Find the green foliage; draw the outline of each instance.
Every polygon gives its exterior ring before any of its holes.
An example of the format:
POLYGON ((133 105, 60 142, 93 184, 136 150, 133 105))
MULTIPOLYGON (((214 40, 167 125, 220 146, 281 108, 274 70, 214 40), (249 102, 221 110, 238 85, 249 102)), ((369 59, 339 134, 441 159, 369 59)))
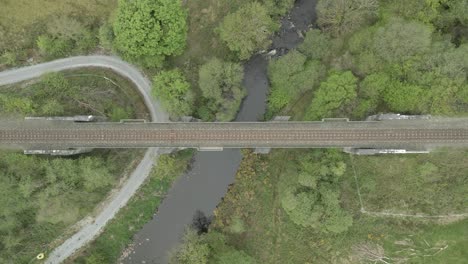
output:
POLYGON ((235 52, 241 60, 247 59, 258 50, 266 49, 271 43, 270 36, 278 27, 277 25, 268 14, 267 8, 257 2, 253 2, 243 6, 235 12, 226 16, 218 29, 220 37, 227 45, 231 51, 235 52))
POLYGON ((277 16, 281 16, 285 14, 290 10, 294 3, 294 0, 262 0, 262 2, 265 6, 270 14, 273 15, 277 16))
POLYGON ((92 31, 79 21, 71 17, 64 16, 60 16, 50 21, 47 25, 47 29, 46 34, 40 35, 37 40, 37 45, 41 53, 48 58, 56 58, 69 55, 74 50, 81 53, 86 53, 97 45, 97 40, 92 31))
POLYGON ((0 58, 0 64, 4 64, 8 66, 16 66, 18 62, 18 56, 15 52, 9 51, 5 51, 0 58))
POLYGON ((376 17, 379 4, 378 0, 351 0, 347 1, 337 0, 320 0, 317 5, 318 23, 321 28, 331 33, 332 35, 337 36, 350 33, 358 29, 376 17))
POLYGON ((165 57, 171 55, 177 55, 181 53, 185 47, 186 43, 187 26, 186 22, 187 12, 182 8, 180 0, 137 0, 133 1, 119 0, 119 5, 116 19, 113 26, 115 37, 114 44, 117 50, 121 52, 126 58, 140 62, 149 67, 154 66, 160 66, 165 57))
POLYGON ((180 176, 187 168, 194 153, 190 150, 185 150, 169 155, 159 155, 157 164, 153 169, 148 179, 138 191, 138 195, 134 196, 124 208, 120 210, 114 219, 108 224, 103 232, 77 259, 74 263, 93 263, 93 261, 99 261, 96 263, 115 263, 121 255, 122 251, 132 240, 135 230, 140 230, 153 216, 155 208, 159 206, 167 192, 176 178, 180 176))
POLYGON ((111 121, 116 122, 118 122, 125 119, 131 119, 132 113, 131 109, 125 109, 121 107, 114 107, 113 109, 112 107, 112 112, 108 115, 111 121))
POLYGON ((241 101, 245 95, 245 89, 242 85, 243 73, 243 69, 240 64, 228 62, 224 62, 216 58, 209 61, 200 68, 199 73, 199 86, 202 92, 204 98, 208 99, 207 105, 208 105, 212 113, 214 113, 217 121, 229 121, 234 118, 240 106, 241 101))
POLYGON ((245 224, 243 220, 242 219, 238 217, 234 217, 232 220, 231 224, 229 227, 229 231, 234 234, 240 234, 245 232, 246 230, 245 224))
POLYGON ((421 109, 424 109, 423 104, 427 102, 422 101, 424 91, 420 86, 414 85, 405 84, 397 81, 393 81, 390 85, 385 92, 384 96, 384 100, 389 107, 391 111, 407 113, 417 113, 421 112, 421 109))
POLYGON ((114 38, 115 38, 114 32, 111 24, 107 22, 105 22, 100 26, 99 30, 98 35, 100 45, 104 48, 108 50, 112 50, 114 38))
POLYGON ((394 62, 401 62, 412 56, 428 51, 431 44, 431 29, 427 26, 418 22, 408 21, 403 21, 405 20, 395 18, 391 20, 384 26, 379 28, 375 34, 374 49, 379 56, 386 61, 391 63, 394 62))
POLYGON ((174 69, 176 70, 162 71, 154 77, 153 82, 152 96, 160 100, 164 108, 169 112, 171 116, 184 116, 192 114, 193 108, 194 96, 190 88, 190 84, 185 79, 180 70, 174 69))
POLYGON ((321 31, 317 29, 312 29, 307 32, 303 42, 298 46, 297 50, 308 57, 309 59, 316 60, 324 60, 330 56, 331 51, 330 47, 332 44, 329 37, 321 31))
POLYGON ((37 41, 37 45, 41 54, 46 57, 51 59, 53 58, 64 57, 68 55, 71 51, 72 47, 72 43, 70 43, 70 41, 63 39, 55 39, 49 36, 45 35, 42 35, 38 37, 37 41))
POLYGON ((196 231, 188 229, 185 234, 182 243, 177 250, 171 257, 170 264, 190 264, 195 263, 204 264, 208 263, 227 264, 254 264, 256 263, 255 259, 243 251, 235 249, 235 248, 227 244, 225 235, 216 231, 212 231, 207 234, 198 235, 196 231))
POLYGON ((219 255, 216 259, 218 264, 252 264, 256 263, 254 259, 246 253, 244 252, 245 251, 232 249, 219 255))
POLYGON ((331 73, 325 82, 322 82, 318 90, 317 90, 309 108, 306 114, 306 119, 311 120, 315 120, 330 116, 335 111, 352 102, 357 97, 357 78, 349 71, 345 72, 337 73, 331 73))
POLYGON ((207 264, 210 251, 208 244, 202 243, 202 239, 194 230, 188 229, 184 236, 182 243, 182 246, 178 249, 177 253, 173 257, 171 263, 184 264, 207 264))
POLYGON ((278 111, 293 99, 295 99, 303 93, 313 88, 324 75, 325 67, 318 61, 308 61, 305 55, 297 51, 293 51, 281 57, 270 62, 268 69, 268 74, 271 86, 271 92, 268 103, 269 109, 274 112, 278 111))
POLYGON ((284 193, 281 202, 283 208, 295 224, 305 227, 309 227, 326 232, 339 233, 346 231, 352 224, 352 217, 342 210, 339 203, 339 198, 338 179, 343 175, 346 170, 346 164, 341 159, 340 155, 335 151, 321 151, 324 155, 318 162, 316 153, 311 154, 302 158, 300 162, 300 172, 298 180, 299 186, 287 188, 284 193))

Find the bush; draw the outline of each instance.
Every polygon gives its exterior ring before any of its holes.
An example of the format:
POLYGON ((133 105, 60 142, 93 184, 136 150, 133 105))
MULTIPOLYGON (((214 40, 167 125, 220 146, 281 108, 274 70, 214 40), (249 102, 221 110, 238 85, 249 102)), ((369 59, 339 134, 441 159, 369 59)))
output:
POLYGON ((41 54, 46 57, 50 59, 61 57, 66 57, 71 51, 73 47, 73 45, 69 40, 63 39, 56 39, 46 35, 42 35, 38 37, 37 41, 37 45, 41 54))
POLYGON ((137 0, 131 1, 119 0, 119 6, 117 12, 117 17, 113 26, 115 37, 114 45, 126 58, 140 62, 147 66, 160 66, 165 56, 181 54, 186 44, 187 25, 186 24, 187 12, 182 8, 180 0, 137 0))
POLYGON ((270 62, 268 69, 268 73, 271 85, 273 91, 278 90, 287 91, 289 98, 295 98, 304 92, 312 89, 318 82, 324 74, 324 66, 318 61, 307 61, 306 56, 297 51, 292 51, 286 55, 270 62))
POLYGON ((113 45, 113 42, 115 37, 113 29, 111 24, 104 22, 99 29, 98 36, 100 45, 104 48, 108 50, 111 50, 113 45))
POLYGON ((416 22, 410 22, 396 18, 390 20, 386 25, 378 29, 374 37, 374 44, 373 48, 379 56, 388 62, 401 62, 412 56, 428 51, 431 44, 431 29, 426 25, 416 22))
POLYGON ((324 60, 330 55, 331 51, 330 47, 332 44, 328 36, 317 29, 312 29, 307 32, 303 43, 296 48, 303 54, 306 55, 309 59, 316 60, 324 60))
POLYGON ((319 26, 325 30, 330 32, 332 35, 337 36, 350 33, 358 29, 376 17, 378 9, 378 0, 349 0, 345 1, 341 0, 320 0, 317 5, 318 21, 319 26))
POLYGON ((199 73, 199 86, 202 91, 203 96, 211 102, 206 103, 211 107, 211 111, 214 112, 218 121, 229 121, 234 118, 240 106, 242 100, 246 93, 245 89, 242 85, 243 75, 243 69, 240 64, 228 62, 224 62, 216 58, 209 61, 200 68, 199 73))
POLYGON ((170 70, 168 71, 162 71, 157 75, 153 78, 153 84, 152 95, 156 98, 160 99, 163 106, 169 113, 173 117, 177 116, 181 116, 190 115, 193 110, 193 105, 194 97, 192 92, 190 89, 190 85, 179 70, 170 70))
POLYGON ((309 108, 306 114, 306 120, 315 120, 331 116, 333 112, 353 101, 357 96, 357 83, 358 79, 349 71, 346 72, 332 73, 325 82, 322 82, 318 90, 317 90, 309 108))
POLYGON ((236 53, 241 60, 247 59, 258 50, 266 49, 271 43, 270 37, 273 31, 277 30, 278 26, 268 14, 267 8, 257 2, 253 2, 242 7, 235 12, 226 16, 218 29, 221 39, 226 43, 230 50, 236 53))

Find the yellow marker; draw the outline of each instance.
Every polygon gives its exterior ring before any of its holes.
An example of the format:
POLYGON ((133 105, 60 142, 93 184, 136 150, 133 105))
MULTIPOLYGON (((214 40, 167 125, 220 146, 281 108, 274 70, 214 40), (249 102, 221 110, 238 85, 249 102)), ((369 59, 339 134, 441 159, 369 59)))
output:
POLYGON ((39 260, 40 260, 44 259, 45 255, 44 253, 39 253, 41 254, 38 254, 36 258, 39 260))

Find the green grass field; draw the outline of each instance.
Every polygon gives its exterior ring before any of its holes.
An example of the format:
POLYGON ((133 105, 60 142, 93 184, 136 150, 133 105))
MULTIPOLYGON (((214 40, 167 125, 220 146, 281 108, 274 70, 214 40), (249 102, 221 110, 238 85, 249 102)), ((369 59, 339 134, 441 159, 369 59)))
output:
POLYGON ((467 171, 468 151, 462 149, 458 150, 452 150, 444 149, 427 154, 413 155, 390 155, 366 157, 362 156, 353 157, 354 164, 359 182, 364 206, 369 211, 387 211, 399 213, 436 215, 441 214, 458 214, 467 212, 468 202, 468 176, 467 171))
MULTIPOLYGON (((342 154, 349 167, 341 182, 341 198, 342 206, 353 215, 354 221, 353 226, 346 232, 334 235, 315 231, 309 228, 302 228, 292 222, 282 208, 278 196, 284 189, 297 181, 298 173, 296 160, 305 154, 308 150, 276 150, 267 155, 258 155, 247 152, 236 177, 236 184, 231 187, 227 195, 216 211, 216 218, 212 228, 227 234, 229 243, 253 256, 261 263, 359 263, 363 260, 358 249, 366 245, 373 247, 382 247, 385 256, 391 259, 392 263, 440 263, 450 259, 452 263, 462 263, 468 256, 464 250, 468 245, 466 233, 468 228, 468 220, 440 225, 434 221, 422 219, 379 217, 369 216, 359 212, 360 207, 349 156, 342 154), (229 226, 237 216, 245 223, 246 231, 240 234, 229 233, 229 226)), ((452 172, 459 172, 458 167, 445 167, 434 161, 440 159, 442 154, 435 153, 430 156, 385 156, 381 159, 406 159, 404 164, 421 164, 421 160, 430 160, 438 165, 441 177, 452 177, 452 172)), ((439 198, 448 201, 466 199, 466 191, 457 193, 439 191, 439 198)), ((386 197, 395 191, 390 188, 399 184, 396 182, 385 189, 374 189, 370 194, 376 196, 386 197)), ((354 157, 355 165, 369 165, 365 168, 372 168, 373 160, 377 157, 354 157)), ((465 156, 457 151, 443 154, 449 161, 460 161, 465 156)), ((416 190, 405 189, 407 199, 417 199, 421 193, 416 190)), ((446 181, 433 183, 433 190, 445 188, 446 181)), ((387 200, 374 200, 377 206, 383 207, 387 205, 387 200)), ((467 189, 468 185, 465 181, 459 189, 467 189)), ((442 209, 439 214, 446 213, 442 209)), ((439 200, 432 197, 432 201, 439 200)), ((407 168, 403 167, 400 172, 407 168)), ((384 164, 389 164, 388 160, 384 164)))

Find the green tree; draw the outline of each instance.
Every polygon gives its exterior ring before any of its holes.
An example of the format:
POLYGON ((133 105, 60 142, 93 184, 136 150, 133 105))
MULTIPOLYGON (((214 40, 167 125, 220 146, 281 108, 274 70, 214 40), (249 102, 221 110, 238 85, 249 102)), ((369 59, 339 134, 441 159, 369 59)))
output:
POLYGON ((331 50, 331 46, 332 44, 330 38, 320 30, 316 29, 312 29, 307 32, 302 44, 298 46, 298 51, 305 55, 310 59, 315 60, 323 60, 329 57, 331 50))
POLYGON ((78 164, 80 169, 81 176, 84 181, 83 184, 86 191, 91 192, 103 187, 109 186, 113 182, 113 178, 108 169, 103 162, 103 160, 95 158, 86 157, 79 160, 78 164))
POLYGON ((431 29, 427 26, 421 23, 411 21, 407 21, 397 18, 393 18, 385 25, 377 30, 374 39, 374 44, 373 48, 379 56, 388 62, 401 62, 417 54, 419 54, 429 50, 431 43, 431 29))
POLYGON ((402 113, 411 113, 415 114, 420 113, 425 107, 426 102, 424 94, 426 92, 419 86, 410 84, 406 84, 398 81, 393 81, 388 88, 384 91, 384 100, 386 104, 387 104, 391 111, 402 113))
POLYGON ((343 161, 339 153, 333 150, 318 150, 302 157, 299 162, 300 173, 298 179, 300 186, 290 187, 282 194, 281 205, 294 223, 301 226, 320 230, 324 232, 340 233, 346 231, 352 224, 352 217, 343 210, 340 206, 338 182, 340 177, 346 172, 346 165, 343 161))
POLYGON ((123 0, 119 0, 119 4, 117 12, 117 16, 113 26, 115 37, 114 44, 117 49, 127 58, 141 62, 146 66, 160 66, 165 56, 181 54, 186 44, 187 27, 186 22, 187 12, 182 8, 180 0, 135 0, 131 1, 123 0))
POLYGON ((306 119, 311 120, 315 120, 329 116, 333 114, 333 112, 350 103, 357 97, 357 83, 358 79, 349 71, 345 72, 332 73, 325 82, 322 82, 319 88, 315 93, 310 106, 306 114, 306 119))
POLYGON ((170 263, 177 264, 207 264, 209 257, 210 253, 210 249, 209 245, 203 242, 201 237, 193 230, 189 229, 185 234, 181 245, 176 253, 172 257, 170 263))
POLYGON ((190 84, 185 79, 180 70, 174 69, 176 70, 162 71, 153 78, 153 84, 152 95, 160 100, 164 108, 169 112, 171 116, 180 116, 189 115, 192 113, 193 109, 194 96, 190 88, 190 84))
POLYGON ((242 100, 246 93, 245 89, 242 85, 243 75, 243 69, 240 64, 228 62, 224 62, 216 58, 209 61, 200 68, 199 73, 199 86, 204 97, 210 101, 208 103, 212 112, 214 112, 218 121, 229 121, 234 118, 240 106, 242 100))
POLYGON ((37 45, 41 54, 49 58, 53 58, 64 57, 68 55, 71 51, 73 46, 72 47, 72 43, 68 40, 64 39, 55 39, 49 36, 45 35, 42 35, 38 37, 37 41, 37 45))
POLYGON ((283 16, 285 14, 290 10, 294 3, 294 0, 262 0, 263 3, 271 15, 279 16, 283 16))
POLYGON ((243 6, 235 12, 226 16, 218 29, 221 39, 226 43, 230 50, 236 53, 241 60, 247 59, 254 53, 259 50, 266 49, 271 44, 270 35, 279 27, 268 14, 267 10, 264 6, 257 2, 253 2, 243 6))
POLYGON ((358 29, 376 17, 378 9, 378 0, 320 0, 317 5, 318 23, 320 27, 336 36, 352 32, 358 29))

